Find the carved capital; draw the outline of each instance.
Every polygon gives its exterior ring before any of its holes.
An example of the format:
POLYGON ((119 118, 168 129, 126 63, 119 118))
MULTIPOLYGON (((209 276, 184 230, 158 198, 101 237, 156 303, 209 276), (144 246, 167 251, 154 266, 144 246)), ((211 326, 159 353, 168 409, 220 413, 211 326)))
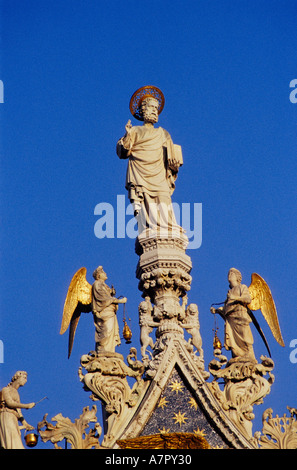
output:
POLYGON ((192 266, 190 257, 186 255, 185 251, 188 241, 187 237, 181 233, 176 234, 152 233, 148 231, 140 234, 136 242, 136 251, 139 256, 139 262, 137 268, 136 275, 139 280, 139 288, 143 293, 144 296, 150 296, 152 303, 157 298, 169 292, 170 292, 178 298, 185 295, 190 289, 191 279, 190 273, 192 266))

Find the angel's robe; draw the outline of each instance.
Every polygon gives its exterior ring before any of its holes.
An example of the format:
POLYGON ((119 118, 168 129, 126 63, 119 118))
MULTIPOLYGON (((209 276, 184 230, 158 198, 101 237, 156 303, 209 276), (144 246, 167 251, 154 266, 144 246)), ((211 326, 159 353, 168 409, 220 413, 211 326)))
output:
POLYGON ((104 281, 99 279, 94 282, 92 288, 92 309, 94 318, 95 334, 96 352, 102 352, 106 351, 111 352, 115 352, 115 347, 120 344, 121 344, 119 332, 119 327, 116 314, 118 306, 115 302, 115 298, 112 294, 112 290, 106 285, 104 281))
POLYGON ((174 191, 178 168, 182 163, 182 158, 180 146, 174 146, 169 133, 161 127, 145 126, 133 126, 130 133, 119 140, 117 144, 117 155, 122 159, 129 158, 125 186, 128 191, 128 197, 133 204, 139 204, 142 211, 139 226, 139 231, 141 231, 146 227, 154 228, 159 227, 166 229, 179 228, 176 222, 171 202, 171 194, 174 191))
POLYGON ((17 391, 8 386, 3 388, 0 394, 3 398, 1 398, 0 411, 0 448, 5 449, 25 449, 22 442, 20 429, 18 424, 18 420, 21 415, 19 409, 10 408, 5 401, 5 394, 12 395, 12 399, 17 402, 21 402, 20 401, 19 395, 17 391))
POLYGON ((251 320, 246 307, 251 301, 250 294, 247 285, 240 284, 230 289, 228 293, 238 296, 243 297, 247 300, 246 303, 241 303, 237 301, 227 299, 224 306, 225 328, 225 347, 227 350, 231 350, 233 358, 243 358, 256 361, 253 348, 253 337, 250 326, 251 320))

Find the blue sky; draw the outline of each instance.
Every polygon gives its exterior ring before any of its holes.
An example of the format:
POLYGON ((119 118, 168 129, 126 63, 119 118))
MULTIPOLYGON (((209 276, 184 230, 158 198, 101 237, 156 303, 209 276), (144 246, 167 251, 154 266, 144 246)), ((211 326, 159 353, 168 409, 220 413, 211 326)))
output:
MULTIPOLYGON (((87 268, 89 283, 96 267, 102 264, 118 295, 128 296, 127 315, 131 320, 134 347, 140 347, 137 311, 141 297, 135 273, 137 261, 133 239, 97 239, 94 233, 95 206, 102 202, 116 205, 117 195, 127 195, 124 187, 126 163, 116 158, 115 147, 128 119, 137 124, 129 113, 129 99, 136 89, 147 84, 156 85, 164 92, 166 102, 159 123, 183 149, 184 165, 180 171, 173 200, 178 203, 203 203, 202 247, 188 251, 193 263, 190 301, 198 304, 206 365, 212 358, 213 318, 209 311, 210 304, 224 300, 228 289, 227 272, 232 265, 241 270, 244 283, 249 285, 251 272, 257 272, 268 282, 273 294, 286 347, 282 348, 275 342, 259 311, 257 317, 267 337, 275 364, 275 382, 263 405, 255 407, 254 431, 261 429, 262 412, 271 406, 275 414, 284 415, 287 405, 296 407, 297 364, 290 362, 290 342, 297 337, 295 280, 296 276, 297 165, 296 156, 297 104, 290 102, 290 81, 297 78, 296 20, 297 12, 296 2, 271 0, 251 1, 152 1, 147 4, 135 1, 38 1, 2 0, 1 5, 1 79, 4 84, 4 102, 1 106, 1 303, 0 336, 4 346, 4 362, 0 364, 0 387, 5 385, 19 368, 28 372, 28 384, 20 391, 23 402, 36 401, 46 395, 50 398, 24 414, 33 426, 47 413, 52 417, 60 412, 73 420, 80 415, 84 406, 93 404, 83 390, 77 375, 81 355, 94 348, 92 315, 83 315, 79 323, 71 358, 67 359, 67 335, 59 335, 64 300, 72 276, 82 265, 87 268)), ((266 352, 254 329, 256 357, 266 352)), ((130 348, 123 343, 118 350, 126 357, 130 348)), ((219 336, 223 337, 223 323, 219 322, 219 336)), ((119 323, 122 328, 122 309, 119 309, 119 323)))

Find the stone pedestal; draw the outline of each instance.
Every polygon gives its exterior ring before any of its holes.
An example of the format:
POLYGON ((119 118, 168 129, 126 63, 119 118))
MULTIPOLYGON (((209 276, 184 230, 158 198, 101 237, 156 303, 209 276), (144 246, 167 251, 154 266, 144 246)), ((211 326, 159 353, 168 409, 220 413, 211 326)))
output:
POLYGON ((99 353, 93 351, 81 357, 81 366, 79 370, 79 376, 84 385, 84 389, 92 392, 91 400, 100 400, 103 405, 103 414, 105 419, 104 428, 105 433, 102 447, 110 447, 114 444, 115 437, 119 432, 124 424, 130 413, 130 409, 134 407, 138 401, 144 386, 142 378, 144 368, 141 362, 137 360, 135 348, 131 348, 129 356, 127 357, 128 365, 124 362, 124 358, 121 354, 108 352, 107 351, 99 353), (131 390, 126 377, 132 377, 137 380, 131 390), (83 368, 87 372, 84 376, 83 372, 83 368))
POLYGON ((188 242, 188 238, 181 232, 155 232, 147 230, 139 235, 136 241, 136 252, 139 256, 139 260, 136 271, 136 276, 139 280, 139 288, 143 293, 143 297, 149 296, 151 301, 156 305, 165 305, 165 310, 172 313, 178 310, 178 301, 180 297, 184 297, 190 289, 192 279, 190 275, 192 265, 190 257, 185 252, 188 242))
POLYGON ((262 404, 266 395, 270 393, 270 388, 274 381, 274 376, 272 372, 274 365, 273 359, 261 355, 261 363, 247 359, 240 358, 232 359, 228 362, 226 357, 221 354, 221 350, 216 350, 216 359, 212 360, 209 365, 209 370, 215 379, 208 385, 218 401, 229 418, 246 438, 248 440, 256 446, 258 442, 253 438, 252 429, 252 421, 255 416, 253 410, 254 405, 262 404), (223 379, 224 388, 220 389, 218 381, 223 379), (268 373, 268 380, 264 377, 268 373))

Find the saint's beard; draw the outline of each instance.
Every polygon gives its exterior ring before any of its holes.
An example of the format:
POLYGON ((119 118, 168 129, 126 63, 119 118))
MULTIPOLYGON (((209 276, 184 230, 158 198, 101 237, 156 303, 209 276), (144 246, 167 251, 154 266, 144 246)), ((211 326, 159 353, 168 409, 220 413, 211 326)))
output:
POLYGON ((154 124, 158 122, 158 115, 156 115, 153 113, 149 113, 144 110, 143 115, 144 122, 146 122, 154 124))

